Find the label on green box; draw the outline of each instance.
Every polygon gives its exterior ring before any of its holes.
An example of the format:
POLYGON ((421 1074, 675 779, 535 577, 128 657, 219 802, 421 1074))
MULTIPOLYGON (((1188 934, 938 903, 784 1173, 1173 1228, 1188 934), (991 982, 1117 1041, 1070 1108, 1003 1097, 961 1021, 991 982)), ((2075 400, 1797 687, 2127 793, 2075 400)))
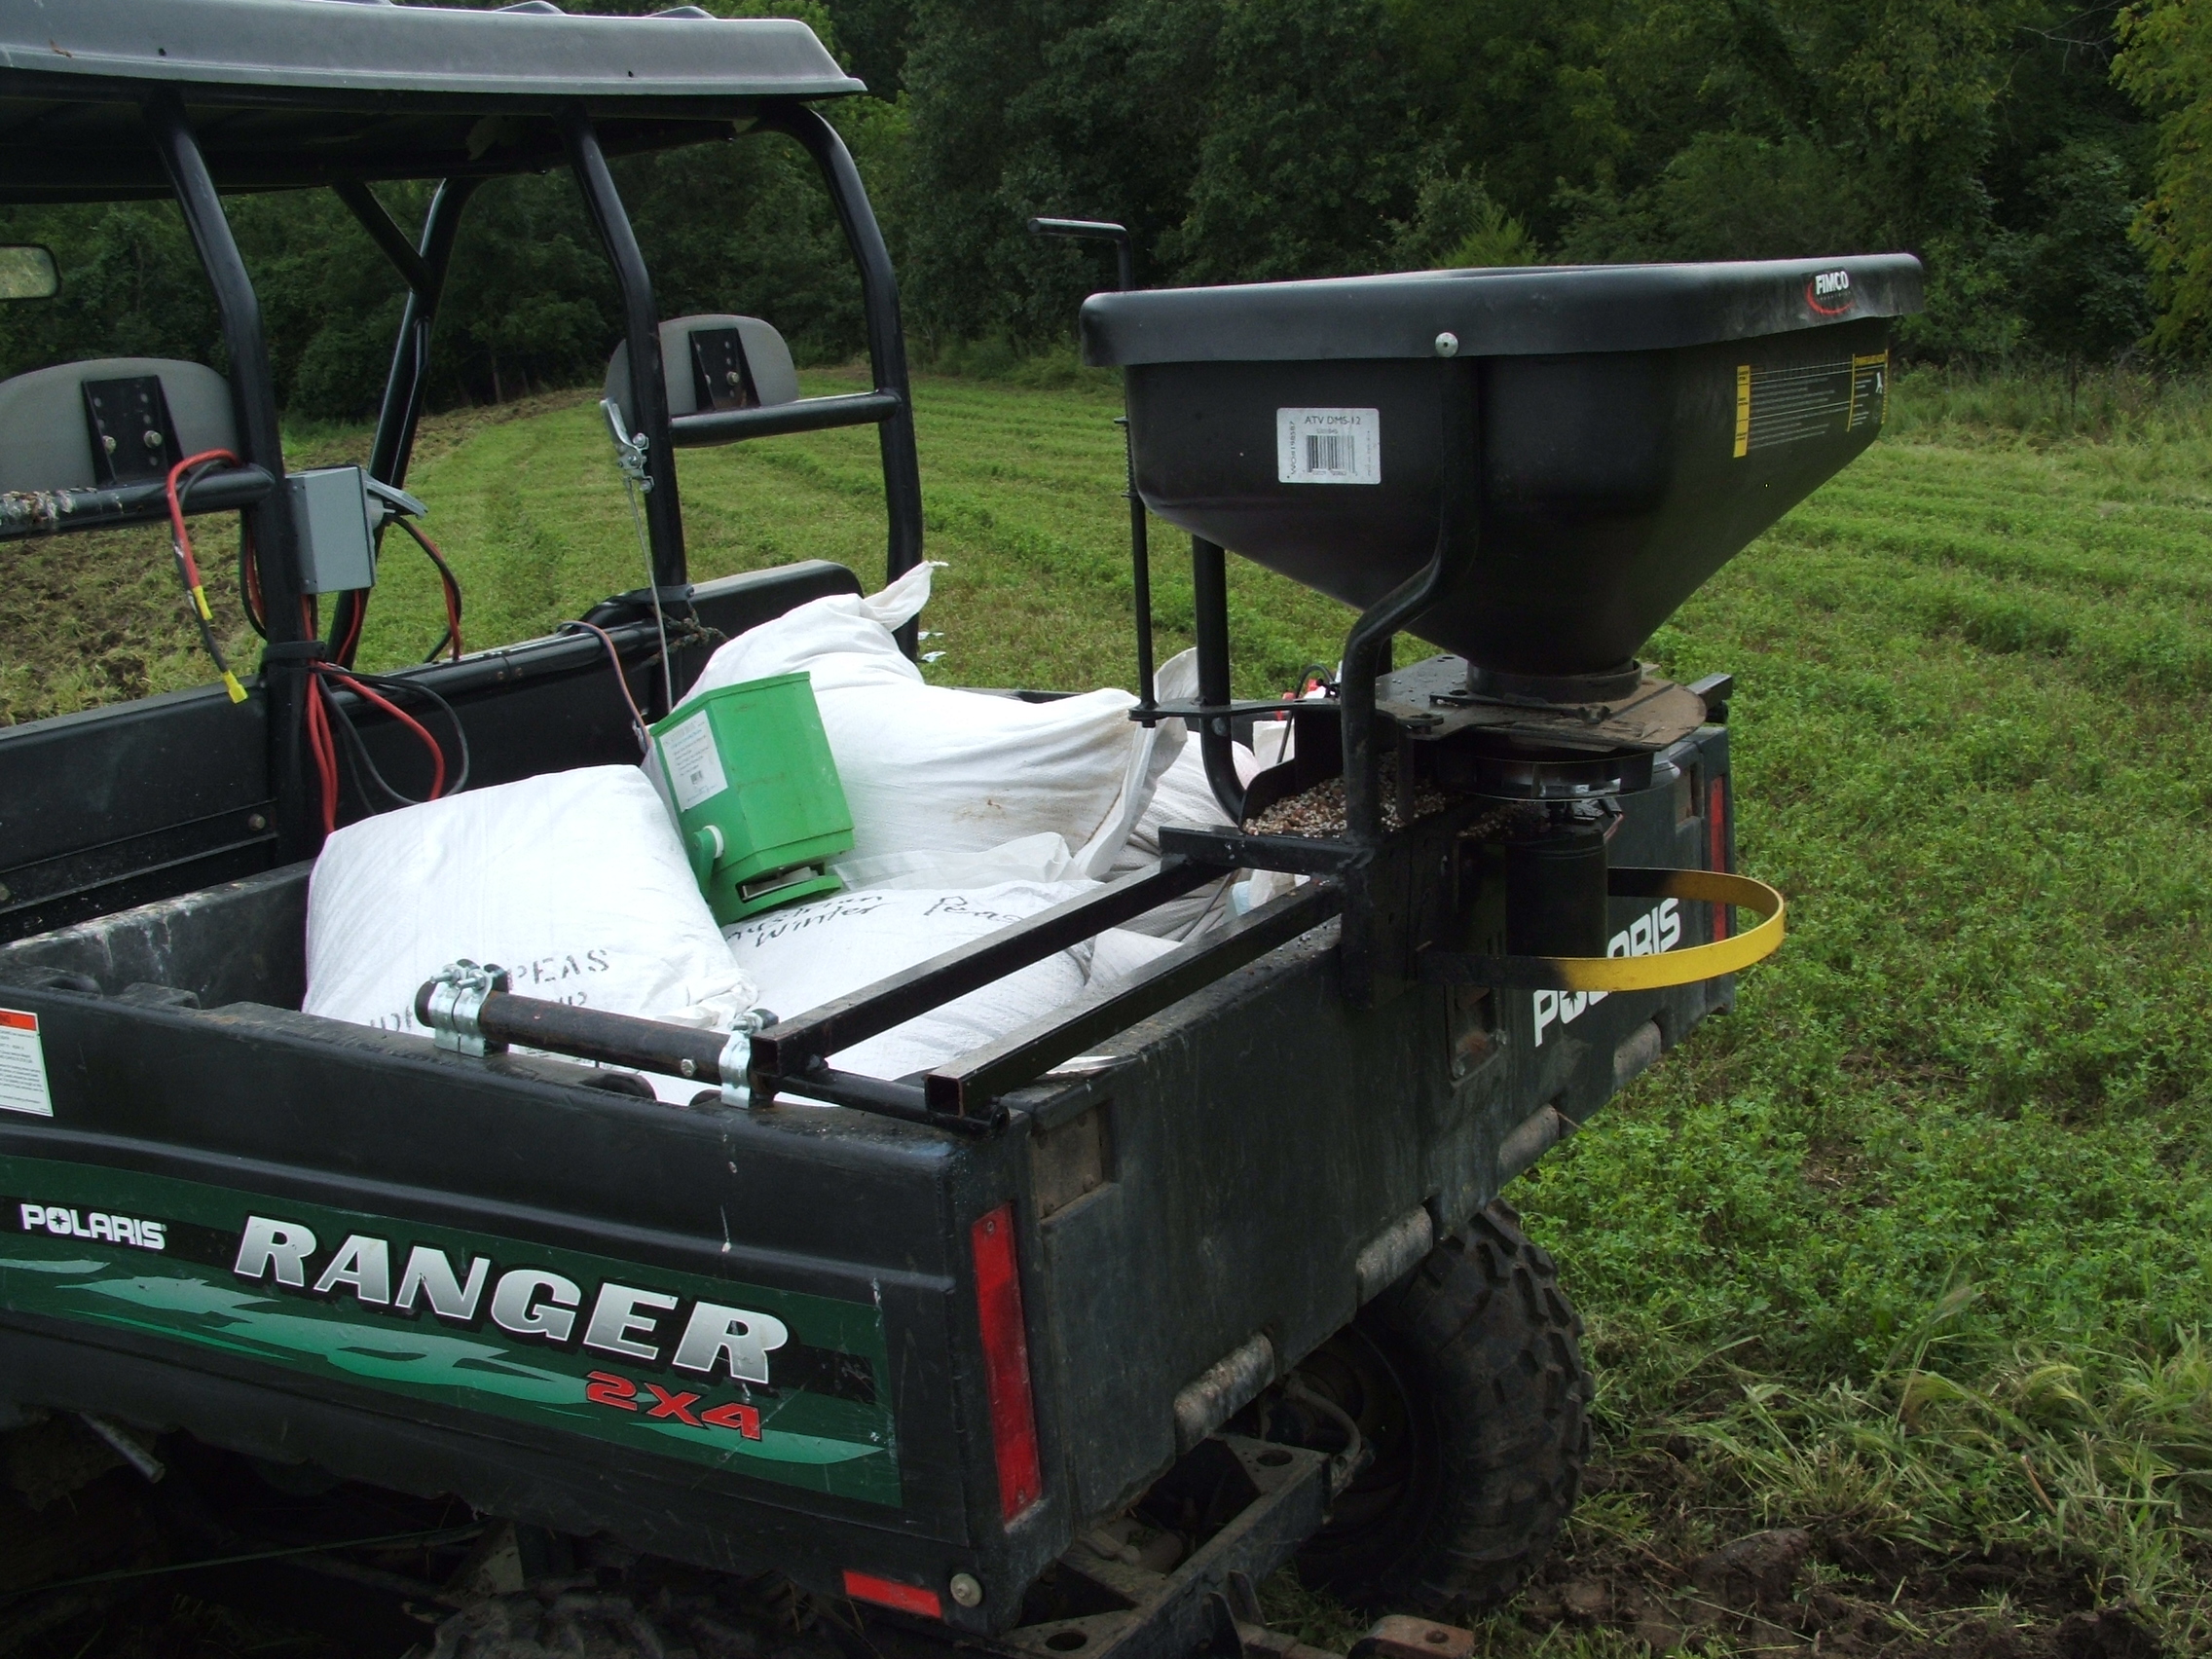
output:
POLYGON ((687 811, 722 793, 728 786, 710 714, 703 710, 670 729, 659 740, 669 783, 681 810, 687 811))

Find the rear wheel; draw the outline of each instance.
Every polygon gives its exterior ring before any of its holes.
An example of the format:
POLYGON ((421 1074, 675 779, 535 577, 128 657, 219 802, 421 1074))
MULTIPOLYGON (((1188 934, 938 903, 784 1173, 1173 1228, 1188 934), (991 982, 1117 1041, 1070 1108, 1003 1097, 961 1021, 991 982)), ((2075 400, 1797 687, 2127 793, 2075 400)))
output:
POLYGON ((1522 1234, 1514 1210, 1497 1200, 1301 1365, 1271 1415, 1271 1429, 1334 1449, 1345 1444, 1343 1418, 1355 1424, 1373 1457, 1298 1558, 1303 1579, 1358 1604, 1436 1614, 1481 1606, 1508 1596, 1544 1558, 1575 1501, 1589 1447, 1590 1381, 1580 1353, 1581 1321, 1559 1289, 1556 1264, 1522 1234))

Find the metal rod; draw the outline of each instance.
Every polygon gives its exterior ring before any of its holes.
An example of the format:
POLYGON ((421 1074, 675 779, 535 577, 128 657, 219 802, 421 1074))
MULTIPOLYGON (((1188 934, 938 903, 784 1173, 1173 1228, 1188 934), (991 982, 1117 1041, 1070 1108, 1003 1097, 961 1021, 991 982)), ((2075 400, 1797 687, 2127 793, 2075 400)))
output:
POLYGON ((656 305, 647 270, 589 115, 577 107, 564 116, 564 135, 572 168, 587 209, 612 266, 622 303, 631 392, 627 413, 634 431, 645 434, 644 507, 655 587, 682 586, 688 579, 656 305))
POLYGON ((877 391, 804 399, 793 402, 673 417, 672 441, 677 448, 705 447, 756 437, 883 423, 901 416, 906 405, 897 393, 877 391))
POLYGON ((441 181, 425 216, 416 264, 424 281, 420 285, 409 276, 410 290, 397 335, 368 468, 370 475, 396 488, 404 484, 426 389, 430 347, 435 316, 462 214, 480 181, 463 178, 441 181))
MULTIPOLYGON (((143 107, 187 227, 213 289, 230 364, 229 381, 242 461, 261 466, 274 486, 244 512, 253 542, 270 644, 299 644, 307 638, 296 539, 287 492, 274 383, 258 300, 179 95, 165 90, 152 95, 143 107)), ((312 858, 321 845, 320 823, 310 789, 306 760, 305 720, 308 670, 304 662, 289 662, 263 676, 268 710, 269 762, 279 863, 312 858)))
POLYGON ((430 291, 434 285, 427 267, 415 245, 411 243, 367 185, 357 180, 342 180, 331 187, 399 274, 412 292, 422 294, 430 291))
POLYGON ((922 1086, 932 1110, 940 1117, 975 1115, 1005 1093, 1033 1082, 1063 1060, 1191 995, 1328 920, 1342 907, 1342 892, 1332 883, 1314 883, 1305 891, 1261 907, 1198 945, 1167 953, 1098 1002, 1080 1004, 1042 1032, 1032 1028, 925 1075, 922 1086))
MULTIPOLYGON (((1149 727, 1157 722, 1155 681, 1155 645, 1151 603, 1148 526, 1145 508, 1137 489, 1129 422, 1126 412, 1116 421, 1124 431, 1127 482, 1125 492, 1130 507, 1130 538, 1133 610, 1135 619, 1139 706, 1131 717, 1149 727)), ((1133 240, 1125 226, 1116 222, 1032 216, 1026 227, 1031 235, 1109 241, 1115 246, 1118 292, 1134 291, 1133 240)))
MULTIPOLYGON (((515 1044, 608 1066, 683 1078, 707 1089, 745 1080, 726 1077, 721 1063, 733 1040, 728 1034, 491 990, 483 995, 468 1017, 474 1036, 495 1052, 515 1044)), ((986 1132, 1003 1123, 1004 1114, 942 1121, 931 1111, 921 1086, 836 1070, 815 1057, 800 1072, 766 1081, 751 1096, 755 1107, 773 1106, 777 1092, 796 1093, 853 1109, 964 1132, 986 1132)), ((435 1002, 439 980, 419 987, 415 1004, 418 1017, 434 1029, 446 1029, 435 1002)))
MULTIPOLYGON (((166 517, 166 482, 150 481, 117 488, 8 493, 0 496, 0 540, 18 539, 130 523, 159 521, 166 517)), ((240 510, 263 500, 274 488, 274 478, 257 464, 203 473, 184 488, 179 501, 188 514, 240 510)))
MULTIPOLYGON (((1227 606, 1226 557, 1222 546, 1194 535, 1192 542, 1194 606, 1199 704, 1222 707, 1231 703, 1231 670, 1227 606)), ((1244 791, 1235 767, 1230 716, 1222 714, 1200 718, 1198 733, 1207 780, 1217 801, 1233 823, 1242 824, 1244 791)))
POLYGON ((811 1064, 1132 918, 1220 876, 1223 872, 1168 860, 1157 871, 1129 876, 1096 893, 1064 902, 1018 924, 938 956, 842 998, 784 1020, 753 1038, 754 1088, 768 1093, 782 1087, 804 1090, 803 1077, 811 1064))
POLYGON ((1143 723, 1152 725, 1157 718, 1155 648, 1149 564, 1149 536, 1147 509, 1138 490, 1134 470, 1133 436, 1126 414, 1118 421, 1124 431, 1126 479, 1125 495, 1129 504, 1133 615, 1135 624, 1139 705, 1134 717, 1143 723))
POLYGON ((1440 363, 1440 499, 1437 537, 1429 564, 1364 612, 1347 635, 1339 681, 1347 838, 1357 845, 1374 846, 1381 841, 1381 803, 1378 797, 1379 758, 1374 746, 1376 684, 1389 638, 1456 584, 1479 550, 1479 510, 1469 500, 1478 390, 1472 359, 1440 363))
MULTIPOLYGON (((778 102, 766 106, 760 127, 784 132, 805 147, 821 171, 862 279, 864 312, 874 388, 898 395, 902 408, 881 422, 879 437, 887 514, 887 578, 895 579, 921 563, 923 556, 922 503, 907 368, 896 274, 861 179, 841 137, 820 113, 808 105, 778 102)), ((911 659, 918 649, 918 622, 910 621, 896 632, 901 647, 911 659)))
POLYGON ((494 991, 486 996, 475 1020, 486 1039, 539 1049, 603 1064, 696 1079, 704 1088, 722 1082, 719 1060, 728 1034, 494 991))

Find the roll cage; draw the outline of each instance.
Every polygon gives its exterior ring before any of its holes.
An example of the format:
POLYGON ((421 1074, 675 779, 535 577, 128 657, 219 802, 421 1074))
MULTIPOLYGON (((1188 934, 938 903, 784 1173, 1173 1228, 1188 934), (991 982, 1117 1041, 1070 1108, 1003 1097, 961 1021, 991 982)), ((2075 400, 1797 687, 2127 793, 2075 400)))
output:
MULTIPOLYGON (((424 405, 430 337, 465 207, 486 179, 568 168, 617 281, 645 526, 655 589, 619 597, 594 614, 658 603, 681 618, 692 604, 675 450, 835 426, 874 424, 879 433, 887 517, 887 574, 897 576, 921 560, 922 519, 909 387, 894 269, 851 156, 816 102, 860 92, 802 21, 717 18, 689 5, 645 18, 568 17, 543 0, 490 13, 349 0, 79 0, 60 14, 27 0, 0 0, 0 203, 22 204, 170 197, 178 205, 216 300, 238 440, 236 463, 198 476, 182 498, 187 513, 241 511, 251 537, 270 642, 253 694, 265 703, 274 863, 313 856, 321 840, 303 738, 310 658, 346 636, 351 593, 329 609, 326 639, 311 639, 300 600, 305 590, 262 313, 222 203, 230 192, 331 189, 399 274, 408 290, 366 471, 392 488, 403 484, 424 405), (822 176, 860 275, 871 381, 869 391, 671 417, 651 277, 608 163, 617 157, 778 131, 804 147, 822 176), (437 181, 420 235, 410 240, 369 186, 399 179, 437 181)), ((0 539, 161 521, 168 510, 163 483, 0 496, 0 539)), ((565 651, 598 651, 596 641, 547 642, 565 651)))

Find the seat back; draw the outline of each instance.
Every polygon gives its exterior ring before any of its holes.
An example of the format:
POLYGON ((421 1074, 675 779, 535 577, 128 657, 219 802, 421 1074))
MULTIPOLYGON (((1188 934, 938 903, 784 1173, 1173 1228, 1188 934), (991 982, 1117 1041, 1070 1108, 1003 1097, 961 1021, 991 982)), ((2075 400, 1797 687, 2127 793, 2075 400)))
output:
POLYGON ((239 450, 229 383, 212 369, 197 362, 142 357, 117 357, 60 364, 0 381, 0 493, 95 489, 159 477, 183 458, 211 449, 239 450))
MULTIPOLYGON (((707 314, 664 321, 659 328, 670 417, 797 401, 800 392, 791 353, 779 331, 759 318, 726 314, 707 314)), ((626 342, 613 351, 603 394, 624 412, 625 430, 639 429, 632 416, 626 342)))

